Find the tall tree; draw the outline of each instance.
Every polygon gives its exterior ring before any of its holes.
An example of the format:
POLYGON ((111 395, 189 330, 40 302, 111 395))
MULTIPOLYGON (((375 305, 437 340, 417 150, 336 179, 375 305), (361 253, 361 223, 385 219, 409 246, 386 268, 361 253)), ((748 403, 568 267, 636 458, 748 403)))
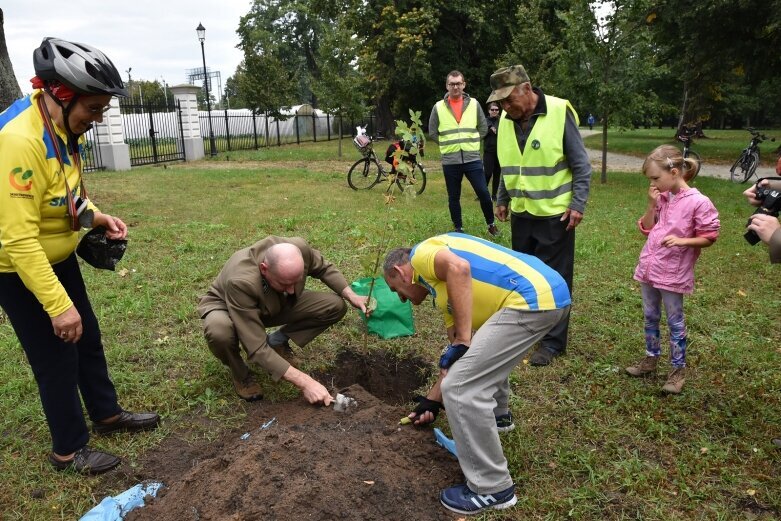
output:
POLYGON ((21 97, 21 91, 15 76, 8 52, 4 30, 4 17, 2 9, 0 7, 0 110, 1 112, 17 99, 21 97))

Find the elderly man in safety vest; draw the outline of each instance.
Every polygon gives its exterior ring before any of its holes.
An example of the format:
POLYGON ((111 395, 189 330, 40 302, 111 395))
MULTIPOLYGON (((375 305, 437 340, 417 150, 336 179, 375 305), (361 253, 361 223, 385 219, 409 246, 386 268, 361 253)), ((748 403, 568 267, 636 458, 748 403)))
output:
MULTIPOLYGON (((511 220, 512 248, 517 251, 535 256, 554 269, 566 280, 568 287, 572 291, 575 244, 575 229, 582 220, 589 191, 592 170, 578 127, 578 116, 569 101, 544 94, 539 88, 533 88, 528 75, 521 64, 500 69, 491 76, 490 83, 493 90, 487 102, 498 101, 503 109, 498 128, 497 151, 502 177, 497 198, 496 216, 501 221, 511 220)), ((530 358, 531 365, 542 366, 550 364, 553 357, 564 354, 567 344, 569 318, 567 317, 542 339, 538 348, 530 358)))
POLYGON ((480 153, 480 143, 488 129, 486 118, 479 103, 464 92, 466 84, 462 73, 454 69, 446 77, 447 94, 433 107, 429 122, 429 138, 439 144, 451 218, 455 232, 463 232, 462 214, 460 201, 462 180, 466 176, 478 198, 490 236, 497 236, 500 232, 495 224, 492 200, 485 181, 480 153))

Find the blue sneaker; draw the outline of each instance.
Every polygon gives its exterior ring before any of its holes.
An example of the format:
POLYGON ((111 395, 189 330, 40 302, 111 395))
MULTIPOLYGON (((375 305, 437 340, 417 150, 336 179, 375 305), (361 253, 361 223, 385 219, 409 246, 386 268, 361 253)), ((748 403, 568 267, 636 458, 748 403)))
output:
POLYGON ((500 510, 512 507, 517 503, 517 499, 514 493, 514 484, 503 491, 491 494, 483 495, 476 494, 469 489, 466 484, 462 484, 445 489, 440 494, 440 501, 443 506, 454 512, 467 515, 476 514, 485 510, 494 509, 500 510))
POLYGON ((508 410, 508 413, 503 415, 496 416, 497 429, 499 433, 504 433, 512 431, 515 427, 513 420, 512 414, 508 410))

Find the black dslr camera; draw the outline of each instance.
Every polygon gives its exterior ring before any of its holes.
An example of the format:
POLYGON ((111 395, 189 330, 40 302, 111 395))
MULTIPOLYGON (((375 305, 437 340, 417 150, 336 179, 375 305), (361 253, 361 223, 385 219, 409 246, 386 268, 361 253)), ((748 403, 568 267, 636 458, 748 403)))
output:
MULTIPOLYGON (((777 218, 781 212, 781 190, 771 188, 770 186, 760 186, 761 181, 765 179, 772 180, 781 180, 781 177, 774 177, 759 179, 756 184, 756 199, 760 200, 761 204, 753 214, 763 213, 777 218)), ((752 245, 757 244, 760 240, 759 236, 752 230, 748 230, 744 235, 745 239, 752 245)), ((751 217, 747 224, 751 224, 751 217)))

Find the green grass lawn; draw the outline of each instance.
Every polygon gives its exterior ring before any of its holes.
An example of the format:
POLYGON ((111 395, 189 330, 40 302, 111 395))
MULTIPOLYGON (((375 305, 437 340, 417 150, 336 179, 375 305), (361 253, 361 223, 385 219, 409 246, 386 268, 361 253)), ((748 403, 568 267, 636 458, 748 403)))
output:
MULTIPOLYGON (((748 146, 751 136, 746 130, 718 130, 704 129, 705 138, 695 138, 692 149, 700 154, 703 160, 709 162, 731 164, 739 157, 743 149, 748 146)), ((682 147, 681 143, 674 139, 675 130, 670 128, 660 129, 642 129, 628 130, 608 129, 608 151, 641 157, 645 157, 657 146, 661 144, 672 144, 682 147)), ((766 141, 760 145, 760 161, 762 166, 770 166, 775 165, 776 159, 775 151, 781 143, 781 131, 762 129, 763 133, 770 137, 776 137, 776 142, 766 141)), ((587 137, 583 140, 588 148, 601 149, 602 143, 601 128, 594 127, 601 132, 587 137)))
MULTIPOLYGON (((741 235, 751 209, 741 195, 742 188, 718 179, 697 178, 697 187, 711 197, 721 213, 722 236, 714 246, 704 251, 697 268, 696 291, 685 303, 690 341, 688 380, 682 396, 662 396, 664 362, 658 378, 631 379, 621 369, 644 354, 640 293, 631 275, 644 239, 634 225, 645 207, 647 182, 635 173, 610 175, 607 184, 593 183, 585 219, 578 230, 574 302, 569 353, 548 368, 519 367, 511 377, 517 429, 502 439, 518 490, 519 506, 507 512, 487 514, 481 519, 775 519, 781 516, 781 452, 771 447, 770 438, 781 435, 781 341, 778 318, 781 307, 781 271, 770 264, 764 245, 749 246, 741 235)), ((89 174, 86 182, 98 206, 130 224, 130 247, 115 273, 82 267, 103 332, 109 367, 123 406, 131 410, 158 410, 165 418, 162 427, 153 433, 92 439, 93 446, 119 454, 132 465, 176 428, 188 423, 199 438, 213 439, 214 430, 197 431, 197 417, 205 415, 233 428, 244 418, 244 404, 236 398, 226 372, 207 350, 195 311, 196 302, 232 252, 270 234, 304 236, 352 280, 366 275, 385 229, 391 246, 408 245, 451 228, 442 176, 432 168, 427 190, 416 198, 384 205, 381 187, 357 193, 346 186, 346 170, 359 156, 347 140, 343 159, 336 159, 336 142, 275 148, 196 163, 89 174)), ((76 519, 102 499, 111 478, 89 478, 52 471, 45 459, 51 442, 29 366, 9 324, 0 316, 0 472, 6 484, 0 490, 0 519, 76 519)), ((434 363, 446 341, 440 315, 428 304, 415 309, 417 335, 392 341, 368 340, 365 349, 422 355, 434 363)), ((304 370, 327 368, 342 347, 364 347, 363 326, 353 311, 306 349, 304 370)), ((462 201, 466 231, 488 238, 480 211, 467 188, 462 201)), ((294 388, 259 377, 267 400, 284 400, 297 396, 294 388)), ((504 224, 499 242, 509 246, 509 227, 504 224)))

